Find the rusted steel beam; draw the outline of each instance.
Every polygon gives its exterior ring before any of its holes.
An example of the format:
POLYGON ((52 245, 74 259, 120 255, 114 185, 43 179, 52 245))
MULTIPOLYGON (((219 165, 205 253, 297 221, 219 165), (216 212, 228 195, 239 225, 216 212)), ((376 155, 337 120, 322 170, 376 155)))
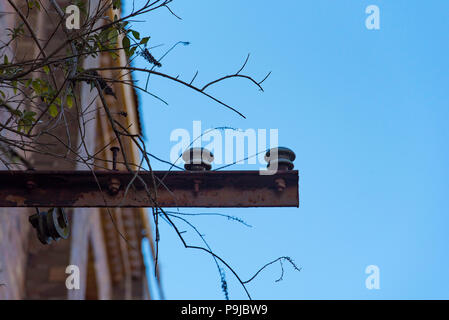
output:
MULTIPOLYGON (((0 207, 151 207, 155 205, 145 190, 145 184, 135 178, 125 197, 125 188, 133 181, 134 175, 128 172, 110 171, 96 171, 95 175, 90 171, 0 171, 0 207)), ((299 207, 298 182, 298 171, 292 170, 269 175, 260 175, 258 171, 210 171, 202 172, 180 171, 153 171, 157 186, 157 202, 160 207, 299 207)), ((154 190, 151 172, 146 171, 138 173, 150 190, 154 190)))

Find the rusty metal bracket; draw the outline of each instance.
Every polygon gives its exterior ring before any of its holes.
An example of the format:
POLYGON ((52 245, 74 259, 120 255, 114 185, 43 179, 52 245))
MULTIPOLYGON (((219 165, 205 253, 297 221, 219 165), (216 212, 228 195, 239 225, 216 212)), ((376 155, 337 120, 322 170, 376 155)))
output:
MULTIPOLYGON (((156 180, 158 205, 162 207, 299 207, 298 180, 298 170, 279 172, 273 175, 260 175, 258 171, 166 171, 140 172, 139 175, 153 194, 153 174, 156 180), (197 182, 201 180, 201 188, 197 182)), ((0 171, 0 207, 153 207, 154 203, 148 195, 142 182, 135 178, 133 173, 118 171, 86 171, 0 171), (132 181, 132 185, 125 196, 125 190, 132 181)))

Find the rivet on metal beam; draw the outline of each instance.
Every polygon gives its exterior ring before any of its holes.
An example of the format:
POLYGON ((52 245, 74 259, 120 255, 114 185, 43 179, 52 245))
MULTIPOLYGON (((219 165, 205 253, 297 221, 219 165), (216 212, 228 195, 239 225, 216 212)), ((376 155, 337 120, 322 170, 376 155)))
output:
POLYGON ((37 185, 36 184, 33 180, 29 180, 27 181, 26 182, 26 187, 28 191, 30 191, 36 188, 37 185))
POLYGON ((201 183, 201 180, 197 179, 195 180, 194 181, 194 192, 195 196, 197 196, 199 192, 199 187, 201 183))
POLYGON ((121 184, 119 179, 115 178, 111 178, 108 185, 108 190, 110 195, 114 195, 118 194, 118 193, 120 189, 121 184))

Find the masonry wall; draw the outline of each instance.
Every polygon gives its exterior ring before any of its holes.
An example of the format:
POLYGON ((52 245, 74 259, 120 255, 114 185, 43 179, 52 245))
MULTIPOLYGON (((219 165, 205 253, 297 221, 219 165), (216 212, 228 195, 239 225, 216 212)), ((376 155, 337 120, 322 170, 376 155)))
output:
MULTIPOLYGON (((70 241, 62 241, 45 246, 39 242, 33 229, 28 221, 28 216, 35 213, 35 209, 0 208, 0 299, 48 299, 67 298, 66 279, 65 269, 71 262, 79 264, 80 268, 85 269, 87 252, 83 252, 88 240, 88 215, 69 210, 72 222, 75 226, 75 235, 70 241)), ((23 12, 28 12, 27 21, 43 45, 45 41, 54 30, 55 24, 49 23, 48 18, 58 22, 58 16, 55 10, 50 6, 48 1, 41 2, 45 10, 27 10, 25 1, 15 0, 15 5, 23 12)), ((29 160, 35 169, 47 169, 72 170, 77 169, 72 161, 62 161, 53 157, 35 154, 29 160)), ((17 42, 16 52, 6 52, 11 62, 15 56, 25 60, 34 58, 38 52, 37 45, 31 40, 17 42)), ((0 1, 0 9, 3 13, 0 18, 0 30, 13 29, 20 21, 16 14, 9 14, 15 10, 5 1, 0 1)), ((61 29, 54 36, 54 40, 46 48, 47 52, 53 50, 62 40, 64 36, 61 29)), ((72 141, 76 143, 78 133, 76 118, 69 130, 72 141)), ((54 130, 55 135, 66 139, 65 128, 54 130)), ((54 148, 53 152, 62 154, 66 151, 64 146, 60 144, 54 148)), ((7 33, 1 32, 0 39, 3 43, 8 41, 7 33)), ((6 121, 7 114, 0 111, 0 121, 6 121)), ((69 0, 62 0, 57 3, 63 7, 69 4, 69 0)), ((85 295, 78 293, 72 299, 83 299, 85 295)), ((44 139, 39 142, 51 144, 56 141, 47 141, 44 139)), ((88 95, 82 98, 83 102, 92 97, 88 95)), ((94 140, 86 142, 93 148, 94 140)), ((8 169, 0 164, 0 170, 8 169)), ((82 273, 82 279, 86 279, 86 273, 82 273)), ((24 169, 14 166, 10 169, 24 169)), ((65 113, 70 118, 70 111, 65 113)))
MULTIPOLYGON (((27 259, 28 237, 30 226, 27 220, 30 209, 4 208, 0 208, 0 299, 19 299, 24 296, 25 270, 27 259)), ((0 1, 0 12, 2 12, 0 19, 0 43, 5 43, 8 39, 5 30, 14 26, 14 16, 7 13, 12 11, 6 1, 0 1)), ((0 123, 6 121, 7 114, 0 111, 0 123)), ((1 54, 7 54, 11 62, 11 58, 14 52, 2 51, 1 54)), ((0 163, 0 170, 5 170, 6 168, 4 164, 0 163)), ((32 45, 26 49, 31 53, 33 52, 32 45)), ((6 132, 0 132, 4 136, 6 132)), ((1 149, 3 153, 6 150, 1 149)))
MULTIPOLYGON (((143 265, 139 259, 140 235, 133 235, 133 230, 138 229, 135 225, 126 225, 139 218, 136 210, 136 217, 132 217, 133 213, 127 211, 117 216, 116 220, 122 223, 122 217, 128 219, 123 222, 122 231, 129 235, 135 249, 128 248, 118 236, 115 229, 107 229, 106 226, 110 226, 110 217, 97 209, 77 209, 67 210, 72 227, 70 240, 64 240, 48 245, 41 244, 37 238, 36 233, 28 221, 28 217, 35 213, 35 209, 0 208, 0 299, 116 299, 131 298, 138 299, 145 298, 148 291, 143 265), (65 284, 67 276, 65 272, 68 265, 77 265, 80 269, 81 290, 67 290, 65 284), (132 292, 127 291, 127 286, 131 282, 132 292), (104 229, 108 230, 106 235, 104 229)), ((36 169, 82 170, 87 168, 69 161, 63 161, 43 155, 36 155, 29 160, 36 169)), ((42 12, 39 16, 31 12, 29 22, 41 39, 45 39, 47 34, 54 29, 42 12)), ((95 121, 89 121, 86 127, 86 144, 92 152, 98 140, 99 127, 95 121)), ((87 84, 82 83, 79 94, 82 106, 95 106, 95 90, 91 90, 87 84)), ((31 41, 20 43, 18 50, 24 58, 37 55, 31 41)), ((14 15, 0 16, 0 31, 15 25, 14 15)), ((84 62, 84 68, 98 66, 98 59, 87 58, 84 62)), ((75 143, 78 135, 76 120, 70 131, 75 143)), ((5 1, 0 0, 0 11, 8 9, 5 1)), ((5 113, 0 113, 0 122, 5 121, 5 113)), ((59 5, 63 6, 69 1, 59 0, 59 5)), ((0 33, 0 41, 5 40, 5 33, 0 33)), ((27 3, 22 0, 15 0, 22 6, 27 3)), ((91 8, 95 8, 98 0, 93 0, 91 8)), ((64 127, 58 136, 65 137, 64 127)), ((52 51, 53 47, 49 45, 47 50, 52 51)), ((0 164, 0 170, 7 169, 0 164)), ((48 5, 48 0, 41 2, 48 5)))
POLYGON ((27 219, 28 216, 27 209, 17 209, 1 208, 0 211, 0 299, 21 299, 24 295, 25 289, 24 284, 27 259, 28 236, 29 226, 27 219))

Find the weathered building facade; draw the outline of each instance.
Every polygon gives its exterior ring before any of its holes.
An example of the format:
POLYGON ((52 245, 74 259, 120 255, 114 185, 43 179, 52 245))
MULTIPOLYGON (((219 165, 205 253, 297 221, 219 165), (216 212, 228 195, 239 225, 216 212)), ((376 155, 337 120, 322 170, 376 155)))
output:
MULTIPOLYGON (((143 239, 151 236, 148 218, 144 209, 115 209, 83 208, 67 210, 71 226, 71 237, 67 240, 63 240, 46 245, 41 244, 28 220, 29 216, 35 213, 35 209, 11 208, 0 208, 0 299, 149 299, 149 293, 141 244, 143 239), (67 274, 66 269, 70 264, 79 267, 80 289, 68 289, 66 285, 67 274)), ((79 143, 82 134, 86 147, 102 159, 112 159, 110 147, 114 145, 114 135, 109 123, 101 111, 99 95, 86 83, 81 83, 76 95, 81 107, 86 109, 86 114, 90 114, 89 119, 75 119, 77 114, 67 108, 66 115, 73 118, 69 128, 72 144, 79 143), (79 130, 79 125, 83 121, 83 130, 79 130)), ((21 0, 12 1, 24 13, 28 11, 27 20, 42 43, 46 43, 45 51, 50 52, 62 41, 65 36, 61 27, 53 36, 49 34, 55 30, 54 21, 58 21, 58 14, 48 1, 41 1, 43 6, 42 10, 27 10, 26 2, 21 0), (50 36, 54 39, 47 43, 45 42, 50 36)), ((137 97, 132 86, 115 83, 113 89, 117 98, 106 96, 110 109, 114 114, 125 113, 127 117, 121 117, 122 124, 135 134, 141 134, 137 97)), ((41 154, 29 154, 26 158, 36 170, 86 170, 86 166, 68 158, 56 158, 41 154)), ((109 54, 101 54, 97 57, 88 57, 82 61, 84 68, 123 65, 127 62, 125 54, 121 52, 118 59, 113 60, 109 54)), ((14 11, 7 0, 0 2, 0 29, 5 30, 21 23, 20 18, 14 11)), ((37 55, 37 49, 32 41, 20 41, 14 52, 8 52, 9 61, 30 58, 37 55)), ((131 161, 138 163, 139 151, 129 142, 124 150, 131 161)), ((96 165, 105 169, 112 169, 112 162, 93 159, 96 165)), ((118 76, 129 81, 131 76, 127 74, 117 74, 104 72, 103 76, 112 78, 118 76)), ((63 154, 65 153, 66 144, 56 144, 54 151, 63 154)), ((90 0, 88 8, 93 11, 101 0, 90 0)), ((66 0, 57 2, 63 8, 71 2, 66 0)), ((7 33, 1 33, 0 41, 7 41, 7 33)), ((107 15, 119 14, 118 10, 110 9, 107 15)), ((0 123, 6 121, 4 114, 0 112, 0 123)), ((57 130, 67 130, 63 127, 54 129, 55 135, 59 135, 57 130)), ((0 163, 0 170, 6 170, 5 166, 0 163)), ((64 137, 66 132, 60 131, 60 137, 64 137)))

